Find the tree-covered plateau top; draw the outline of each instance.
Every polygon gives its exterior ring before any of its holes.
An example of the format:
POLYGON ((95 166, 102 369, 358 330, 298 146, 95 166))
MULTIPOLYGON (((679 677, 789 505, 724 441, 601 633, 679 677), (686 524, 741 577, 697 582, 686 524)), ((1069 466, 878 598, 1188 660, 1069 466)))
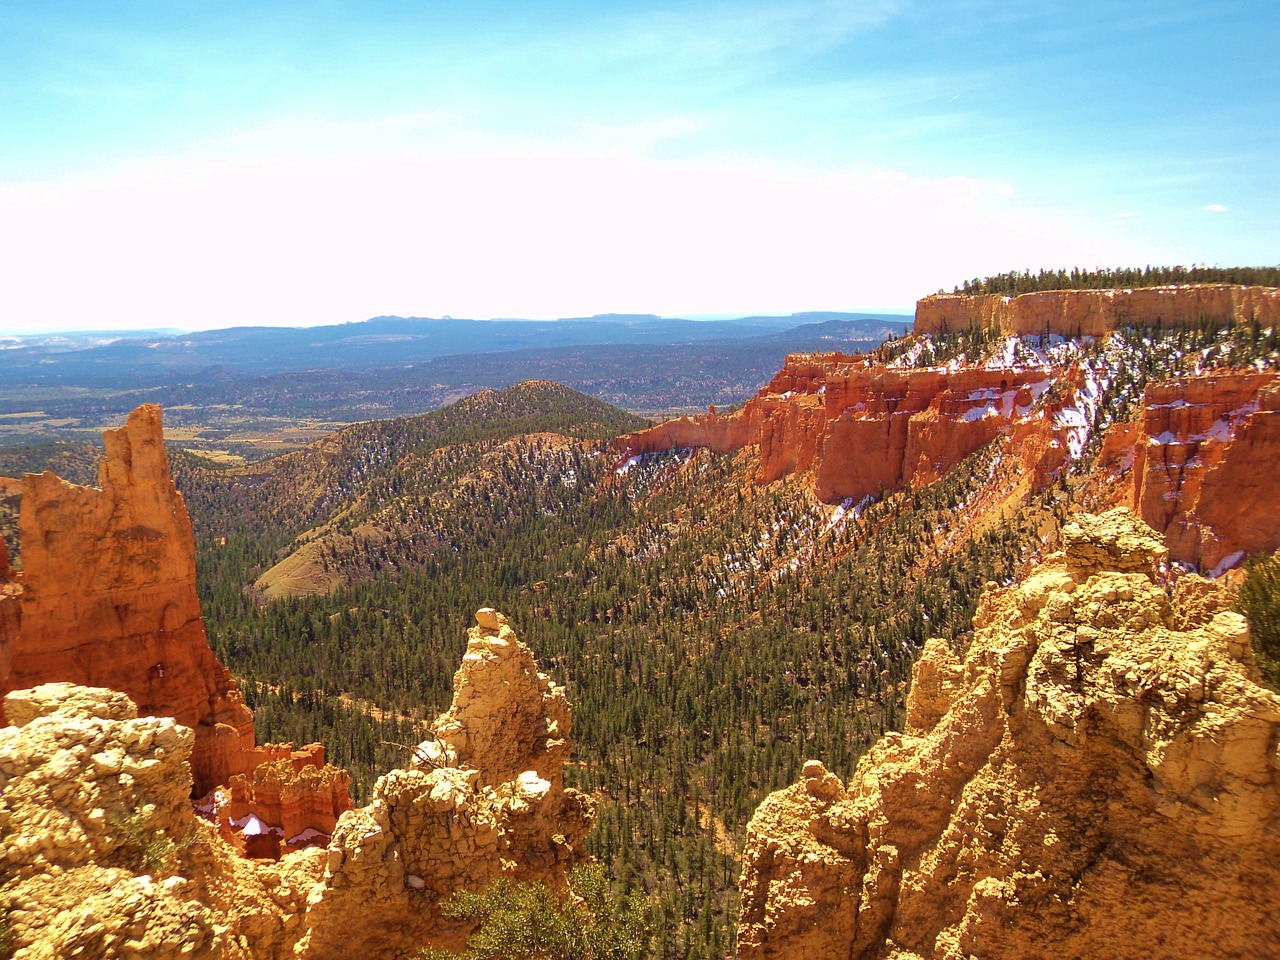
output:
POLYGON ((1149 266, 1142 268, 1098 268, 1090 270, 1041 270, 1037 273, 1013 271, 965 281, 952 291, 958 294, 1019 294, 1043 291, 1109 289, 1122 289, 1184 284, 1219 283, 1266 286, 1280 286, 1280 266, 1265 267, 1149 266))

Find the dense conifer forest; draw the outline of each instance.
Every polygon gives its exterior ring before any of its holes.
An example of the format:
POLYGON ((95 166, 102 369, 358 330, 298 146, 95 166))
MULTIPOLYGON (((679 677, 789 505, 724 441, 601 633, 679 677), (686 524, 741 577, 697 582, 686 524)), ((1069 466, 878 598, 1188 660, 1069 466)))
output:
MULTIPOLYGON (((425 722, 446 706, 472 611, 488 604, 505 611, 548 670, 571 689, 578 757, 570 781, 601 800, 591 846, 621 890, 644 890, 655 897, 659 957, 720 957, 731 947, 736 858, 750 814, 765 794, 794 781, 805 758, 819 757, 845 777, 868 744, 899 724, 911 662, 927 638, 942 635, 962 645, 977 597, 987 580, 1005 581, 1057 511, 1062 491, 1051 490, 999 529, 971 540, 953 535, 956 514, 997 472, 998 447, 981 450, 942 483, 859 508, 817 504, 800 480, 755 487, 752 457, 687 451, 653 456, 623 469, 609 442, 618 424, 562 425, 561 440, 525 432, 528 416, 465 433, 448 430, 427 441, 406 424, 368 424, 337 436, 319 460, 277 465, 268 473, 211 472, 187 462, 177 471, 200 534, 201 587, 211 640, 223 661, 235 665, 264 739, 326 742, 333 760, 351 768, 359 796, 421 736, 425 722), (324 560, 343 571, 347 585, 319 595, 261 603, 246 587, 293 545, 290 534, 313 523, 333 531, 324 560), (388 535, 357 542, 341 534, 370 524, 388 535), (268 523, 244 524, 243 502, 268 523)), ((489 415, 506 405, 561 409, 568 396, 527 390, 483 398, 489 415)))
POLYGON ((1037 273, 1012 271, 983 278, 975 278, 955 287, 953 292, 967 294, 1020 294, 1041 291, 1061 290, 1122 289, 1180 284, 1217 283, 1270 286, 1280 286, 1280 266, 1262 267, 1237 267, 1181 266, 1153 267, 1149 265, 1143 268, 1113 268, 1041 270, 1037 273))

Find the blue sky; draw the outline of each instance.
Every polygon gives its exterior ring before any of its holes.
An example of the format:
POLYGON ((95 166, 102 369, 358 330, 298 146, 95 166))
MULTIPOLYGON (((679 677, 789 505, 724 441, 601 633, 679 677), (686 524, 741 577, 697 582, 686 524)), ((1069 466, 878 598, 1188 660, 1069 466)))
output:
POLYGON ((1171 263, 1274 264, 1280 261, 1280 57, 1280 9, 1271 2, 1001 2, 633 2, 27 3, 8 0, 0 23, 0 330, 339 322, 381 314, 537 317, 635 311, 672 315, 828 309, 910 310, 917 297, 971 277, 1017 268, 1171 263))

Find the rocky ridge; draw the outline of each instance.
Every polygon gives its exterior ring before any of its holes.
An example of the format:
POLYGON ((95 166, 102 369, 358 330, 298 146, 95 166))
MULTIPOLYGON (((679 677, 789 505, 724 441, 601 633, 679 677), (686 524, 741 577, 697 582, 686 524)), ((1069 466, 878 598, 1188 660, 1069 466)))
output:
POLYGON ((194 816, 189 800, 194 732, 169 717, 139 717, 130 699, 116 691, 53 683, 7 696, 10 726, 0 730, 0 898, 17 960, 60 957, 214 958, 268 960, 404 956, 427 944, 459 946, 468 930, 439 916, 439 899, 456 888, 478 889, 499 875, 541 881, 563 890, 566 868, 585 857, 581 844, 592 818, 591 801, 562 786, 562 769, 569 752, 570 712, 562 689, 546 678, 500 614, 482 610, 455 682, 454 707, 436 722, 437 738, 418 748, 418 764, 381 777, 369 806, 341 814, 328 847, 288 853, 277 863, 245 860, 207 823, 194 816), (514 731, 506 741, 494 735, 500 728, 514 731))
POLYGON ((917 489, 937 481, 973 452, 994 441, 999 443, 1000 491, 987 498, 995 509, 977 524, 995 522, 1069 470, 1108 494, 1087 500, 1093 509, 1125 503, 1168 538, 1171 559, 1202 571, 1220 573, 1252 554, 1280 547, 1280 530, 1269 463, 1280 443, 1275 422, 1275 354, 1265 322, 1280 323, 1280 288, 1205 285, 1128 291, 1058 291, 1013 297, 926 297, 918 306, 916 334, 874 355, 793 354, 780 372, 742 408, 732 413, 685 417, 616 439, 626 469, 637 456, 679 448, 706 447, 725 454, 748 448, 756 453, 755 483, 767 484, 789 475, 801 476, 819 502, 849 506, 902 489, 917 489), (937 321, 936 310, 941 302, 976 312, 961 324, 937 321), (1023 320, 978 309, 989 300, 1024 304, 1023 320), (1101 310, 1106 322, 1078 322, 1081 310, 1101 310), (1142 332, 1141 324, 1179 328, 1164 337, 1142 332), (948 339, 937 334, 959 328, 964 333, 948 339), (1160 370, 1173 379, 1155 383, 1160 370), (1139 419, 1127 422, 1140 402, 1139 419), (1244 331, 1218 329, 1234 323, 1244 331), (1060 313, 1071 321, 1049 322, 1060 313))
POLYGON ((789 355, 782 370, 740 410, 723 417, 713 409, 705 416, 680 419, 617 438, 616 446, 624 458, 691 445, 729 453, 753 444, 759 447, 758 483, 769 483, 791 473, 811 472, 815 496, 825 502, 856 501, 905 486, 916 487, 933 482, 979 447, 999 436, 1008 436, 1025 469, 1044 484, 1068 457, 1077 421, 1062 412, 1079 409, 1090 386, 1080 371, 1057 372, 1048 367, 896 369, 874 364, 869 357, 834 353, 789 355), (1060 385, 1058 397, 1045 397, 1055 379, 1060 385))
POLYGON ((962 661, 942 641, 930 641, 914 670, 905 733, 887 735, 863 757, 848 785, 811 760, 801 782, 766 799, 753 818, 744 855, 739 950, 741 958, 855 957, 934 958, 990 957, 1099 958, 1123 955, 1176 958, 1274 956, 1280 944, 1273 892, 1280 887, 1280 755, 1280 698, 1258 685, 1246 624, 1218 585, 1184 576, 1173 593, 1159 573, 1167 552, 1153 532, 1123 508, 1098 517, 1081 516, 1064 530, 1065 548, 1016 587, 989 587, 975 618, 973 642, 962 661))
POLYGON ((1256 321, 1266 328, 1280 322, 1280 288, 1223 284, 1191 284, 1136 289, 1043 291, 1011 296, 996 294, 938 294, 918 300, 914 328, 916 334, 949 334, 972 328, 994 328, 1009 336, 1052 334, 1065 337, 1101 337, 1121 326, 1132 326, 1164 328, 1194 324, 1204 317, 1222 318, 1238 324, 1256 321))
POLYGON ((1138 421, 1114 426, 1104 440, 1098 471, 1112 480, 1112 501, 1130 506, 1142 519, 1165 537, 1171 558, 1213 572, 1236 564, 1245 556, 1280 548, 1280 512, 1274 507, 1280 497, 1280 480, 1273 469, 1280 442, 1280 386, 1274 373, 1233 372, 1159 382, 1146 388, 1138 421))

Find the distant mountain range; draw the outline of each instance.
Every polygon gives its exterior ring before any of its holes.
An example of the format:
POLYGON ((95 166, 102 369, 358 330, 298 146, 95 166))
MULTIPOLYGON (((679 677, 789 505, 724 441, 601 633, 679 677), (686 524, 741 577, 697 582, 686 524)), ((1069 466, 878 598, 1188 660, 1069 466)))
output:
POLYGON ((304 328, 272 327, 239 327, 190 333, 158 332, 115 334, 97 332, 0 338, 4 361, 0 368, 0 385, 71 384, 94 387, 137 386, 139 378, 170 377, 218 368, 225 377, 240 374, 264 375, 299 370, 355 370, 426 361, 445 356, 549 348, 631 344, 668 346, 769 337, 816 324, 839 324, 858 339, 881 339, 900 330, 909 317, 895 315, 814 312, 780 316, 760 316, 702 321, 639 315, 605 315, 549 321, 379 317, 359 322, 304 328))
POLYGON ((0 448, 57 439, 86 439, 142 402, 163 404, 170 437, 255 458, 317 438, 338 423, 420 414, 485 388, 500 389, 528 379, 554 380, 637 413, 652 414, 725 407, 746 400, 793 352, 864 351, 901 332, 911 318, 889 315, 805 313, 784 317, 750 317, 703 321, 615 315, 550 321, 375 318, 364 322, 302 329, 258 327, 111 338, 101 332, 0 339, 0 448))

